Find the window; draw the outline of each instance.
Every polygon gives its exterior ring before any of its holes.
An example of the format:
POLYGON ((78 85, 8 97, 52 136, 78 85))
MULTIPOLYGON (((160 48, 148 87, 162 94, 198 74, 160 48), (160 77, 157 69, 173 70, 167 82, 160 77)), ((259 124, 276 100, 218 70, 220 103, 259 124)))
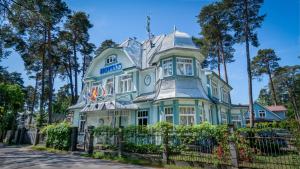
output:
POLYGON ((239 115, 231 115, 231 120, 235 127, 236 126, 237 127, 241 127, 241 116, 239 115))
POLYGON ((166 122, 173 123, 173 108, 171 107, 166 107, 164 108, 165 118, 166 122))
POLYGON ((183 125, 193 125, 195 120, 195 114, 194 107, 180 107, 180 124, 183 125))
POLYGON ((265 111, 263 110, 259 110, 259 117, 261 118, 265 118, 265 111))
POLYGON ((128 75, 122 76, 120 78, 120 92, 123 93, 132 91, 132 74, 128 75))
POLYGON ((172 59, 165 59, 167 60, 163 60, 162 63, 163 73, 163 77, 172 76, 173 74, 173 64, 172 59))
POLYGON ((107 95, 112 95, 114 93, 114 89, 113 78, 109 78, 111 79, 107 79, 106 84, 106 89, 107 95))
POLYGON ((227 124, 228 123, 227 120, 227 114, 225 112, 221 112, 221 123, 223 124, 227 124))
POLYGON ((212 80, 211 82, 212 92, 212 96, 217 97, 218 97, 218 92, 217 83, 216 82, 212 80))
POLYGON ((79 132, 82 133, 84 132, 85 127, 86 117, 84 115, 80 115, 79 126, 79 132))
POLYGON ((222 101, 227 102, 225 103, 229 103, 229 94, 227 90, 223 89, 222 90, 222 101))
POLYGON ((138 125, 147 125, 148 123, 148 111, 138 111, 138 118, 137 116, 138 125))
POLYGON ((117 61, 117 56, 115 55, 111 55, 107 57, 106 60, 106 64, 116 63, 117 61))
POLYGON ((193 61, 192 59, 184 58, 177 58, 177 74, 180 75, 193 76, 193 61))

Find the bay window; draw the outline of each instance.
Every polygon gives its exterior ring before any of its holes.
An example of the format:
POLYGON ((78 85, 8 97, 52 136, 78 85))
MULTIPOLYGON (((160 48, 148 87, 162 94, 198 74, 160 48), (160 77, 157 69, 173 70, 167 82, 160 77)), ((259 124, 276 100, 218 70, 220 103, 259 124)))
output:
POLYGON ((119 89, 120 87, 120 92, 123 93, 132 91, 132 74, 128 75, 125 75, 120 77, 120 81, 119 86, 120 84, 119 89))
POLYGON ((193 60, 189 58, 178 58, 176 59, 177 67, 177 73, 178 75, 193 76, 193 60))
POLYGON ((166 59, 162 61, 163 75, 163 77, 172 76, 173 74, 173 63, 172 59, 166 59))
POLYGON ((184 106, 186 107, 181 107, 179 108, 180 112, 179 114, 180 118, 180 125, 193 125, 195 122, 195 112, 194 107, 190 106, 184 106))

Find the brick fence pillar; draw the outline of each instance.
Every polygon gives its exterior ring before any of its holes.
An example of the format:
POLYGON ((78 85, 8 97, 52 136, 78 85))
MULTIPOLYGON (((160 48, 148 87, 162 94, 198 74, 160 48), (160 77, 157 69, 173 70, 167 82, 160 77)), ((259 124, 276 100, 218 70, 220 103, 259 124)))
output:
POLYGON ((93 144, 94 138, 94 134, 93 129, 94 131, 94 126, 88 126, 87 133, 87 150, 88 154, 91 154, 89 155, 93 154, 93 150, 94 146, 93 144))
POLYGON ((71 145, 70 150, 72 151, 76 151, 77 149, 77 145, 78 131, 78 127, 72 127, 71 130, 71 145))

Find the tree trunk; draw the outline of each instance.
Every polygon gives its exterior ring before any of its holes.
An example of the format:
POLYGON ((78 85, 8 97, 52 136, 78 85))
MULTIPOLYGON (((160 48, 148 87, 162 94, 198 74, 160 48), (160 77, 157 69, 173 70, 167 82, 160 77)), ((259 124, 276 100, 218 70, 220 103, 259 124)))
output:
POLYGON ((221 77, 220 66, 221 61, 220 54, 220 49, 218 49, 218 73, 219 77, 221 77))
POLYGON ((71 101, 73 105, 75 102, 74 87, 73 80, 72 67, 71 56, 69 56, 68 59, 68 67, 69 75, 68 73, 70 83, 70 87, 71 95, 72 99, 71 97, 72 100, 71 101))
POLYGON ((36 97, 38 84, 38 73, 36 73, 35 86, 33 97, 33 101, 31 107, 31 111, 29 120, 29 124, 31 124, 32 120, 32 118, 34 111, 36 97))
POLYGON ((269 66, 268 64, 268 74, 271 86, 273 100, 275 105, 279 104, 278 103, 276 94, 274 85, 273 80, 269 66))
POLYGON ((250 122, 250 126, 251 128, 254 127, 254 120, 253 103, 252 86, 252 78, 251 67, 251 63, 249 47, 249 28, 248 19, 249 21, 248 14, 248 4, 247 0, 244 0, 245 9, 244 12, 245 30, 244 29, 245 33, 246 51, 247 63, 248 81, 248 86, 249 104, 249 110, 250 122))
POLYGON ((74 80, 75 86, 74 84, 75 88, 74 90, 75 92, 75 102, 77 101, 78 95, 78 68, 77 57, 76 52, 77 54, 76 47, 76 38, 75 38, 73 46, 73 51, 74 59, 73 57, 74 61, 74 80))
POLYGON ((83 60, 82 73, 82 77, 81 90, 83 90, 84 82, 83 81, 86 69, 86 58, 87 58, 85 54, 84 53, 83 60))
POLYGON ((224 53, 223 44, 224 43, 220 42, 221 51, 223 66, 224 66, 224 70, 225 80, 227 84, 229 84, 228 81, 227 69, 224 53))
POLYGON ((43 51, 42 56, 42 69, 41 82, 42 80, 41 89, 40 105, 40 114, 41 116, 44 112, 44 99, 45 95, 44 97, 45 89, 45 74, 46 64, 45 59, 46 47, 47 33, 45 28, 44 37, 43 51))
POLYGON ((53 88, 53 67, 52 69, 53 63, 51 62, 53 62, 51 46, 51 27, 52 29, 51 23, 49 23, 47 31, 48 35, 48 60, 49 70, 48 68, 49 74, 49 81, 48 79, 49 88, 48 105, 48 124, 51 124, 52 122, 52 104, 53 88))

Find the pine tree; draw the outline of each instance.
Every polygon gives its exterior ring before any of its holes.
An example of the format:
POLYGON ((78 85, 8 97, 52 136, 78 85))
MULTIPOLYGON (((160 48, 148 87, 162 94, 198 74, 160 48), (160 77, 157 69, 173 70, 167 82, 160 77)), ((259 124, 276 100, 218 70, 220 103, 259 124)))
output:
POLYGON ((253 77, 260 77, 264 74, 266 74, 268 75, 271 87, 271 91, 273 100, 273 102, 276 106, 278 103, 276 93, 273 80, 273 76, 272 78, 274 72, 279 66, 278 62, 280 59, 275 53, 273 49, 262 49, 258 51, 257 56, 254 57, 251 63, 251 66, 253 77))
POLYGON ((233 62, 233 57, 234 47, 233 49, 234 40, 230 33, 229 16, 227 12, 227 6, 222 3, 218 2, 206 6, 201 10, 198 19, 198 23, 200 23, 201 29, 201 34, 203 37, 203 46, 206 51, 207 56, 211 60, 210 64, 217 64, 219 77, 221 77, 220 72, 220 65, 223 64, 224 70, 225 80, 228 84, 227 66, 226 63, 233 62))
POLYGON ((234 36, 235 40, 239 43, 245 43, 247 64, 248 82, 249 106, 250 118, 250 126, 253 127, 254 125, 253 101, 252 86, 251 60, 250 55, 250 43, 255 47, 259 46, 256 29, 261 27, 261 25, 266 15, 259 15, 259 11, 264 0, 223 0, 223 3, 228 7, 230 14, 230 22, 234 31, 234 36))

